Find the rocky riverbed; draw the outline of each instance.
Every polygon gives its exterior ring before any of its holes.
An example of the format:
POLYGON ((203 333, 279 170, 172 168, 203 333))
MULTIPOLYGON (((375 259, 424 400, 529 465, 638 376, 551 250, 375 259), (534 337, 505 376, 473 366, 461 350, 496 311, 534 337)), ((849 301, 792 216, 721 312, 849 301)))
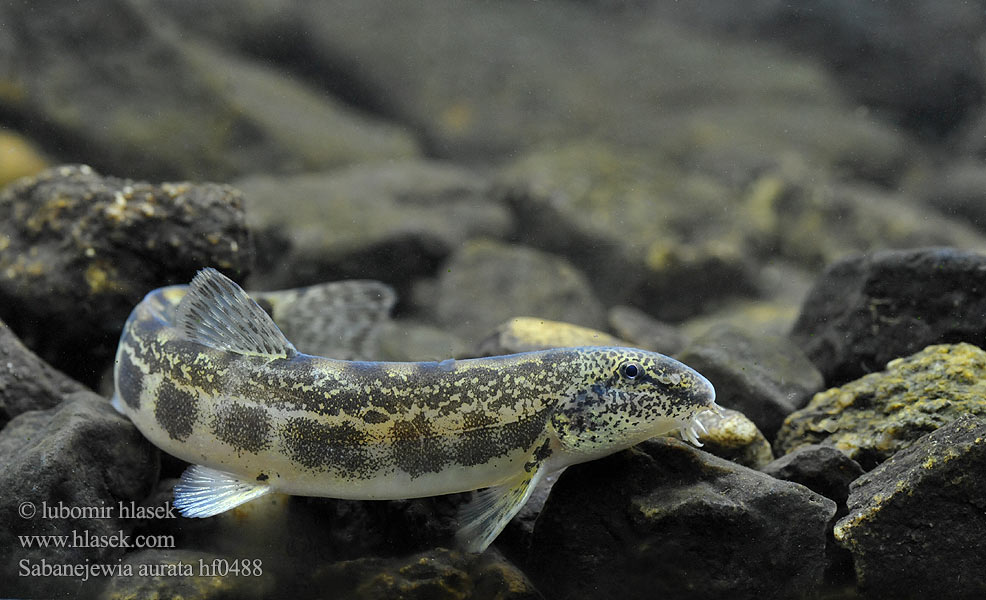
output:
POLYGON ((881 5, 703 1, 684 3, 565 0, 478 2, 94 0, 84 6, 46 0, 0 5, 0 466, 0 597, 544 599, 625 598, 986 598, 986 121, 983 5, 956 0, 881 5), (272 290, 347 280, 317 322, 289 324, 290 338, 335 356, 368 360, 440 360, 582 345, 627 345, 671 354, 710 378, 725 412, 705 416, 701 450, 668 436, 574 467, 542 486, 486 553, 471 556, 455 549, 456 510, 470 494, 376 502, 273 496, 206 520, 181 519, 170 507, 172 488, 186 464, 158 450, 108 404, 116 339, 132 307, 152 288, 187 282, 203 266, 214 266, 252 290, 272 290), (354 289, 380 289, 382 317, 367 322, 341 308, 354 289))

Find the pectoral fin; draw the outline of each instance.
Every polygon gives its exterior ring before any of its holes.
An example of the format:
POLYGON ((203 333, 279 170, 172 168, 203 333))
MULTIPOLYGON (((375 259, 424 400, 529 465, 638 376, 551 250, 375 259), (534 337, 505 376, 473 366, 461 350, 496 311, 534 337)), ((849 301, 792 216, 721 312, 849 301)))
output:
POLYGON ((199 465, 192 465, 184 471, 179 482, 174 489, 174 505, 184 517, 210 517, 234 508, 272 491, 269 485, 243 480, 232 474, 199 465))
POLYGON ((535 468, 530 472, 525 471, 523 475, 502 485, 490 487, 479 491, 471 501, 461 507, 459 511, 459 519, 460 527, 456 534, 457 541, 461 548, 467 552, 480 553, 486 549, 528 500, 534 488, 543 476, 544 468, 535 468))

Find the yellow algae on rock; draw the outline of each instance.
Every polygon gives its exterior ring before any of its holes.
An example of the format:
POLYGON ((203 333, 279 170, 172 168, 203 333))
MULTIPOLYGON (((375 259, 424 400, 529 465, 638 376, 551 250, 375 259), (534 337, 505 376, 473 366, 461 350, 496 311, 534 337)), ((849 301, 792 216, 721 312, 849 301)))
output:
POLYGON ((778 434, 775 446, 779 452, 786 453, 806 444, 828 444, 839 448, 866 468, 872 468, 923 435, 955 420, 965 414, 986 415, 986 351, 967 343, 930 346, 911 356, 890 361, 885 371, 870 374, 840 387, 827 390, 816 395, 806 407, 789 415, 778 434))

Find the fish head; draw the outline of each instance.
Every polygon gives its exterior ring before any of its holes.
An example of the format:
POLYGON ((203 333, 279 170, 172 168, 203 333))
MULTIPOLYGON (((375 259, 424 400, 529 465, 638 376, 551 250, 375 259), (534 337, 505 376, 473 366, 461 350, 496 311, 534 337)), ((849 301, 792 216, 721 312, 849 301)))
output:
POLYGON ((550 426, 560 446, 573 463, 589 460, 618 451, 655 436, 679 430, 684 438, 699 446, 697 432, 704 429, 697 417, 707 411, 717 412, 721 410, 715 402, 715 388, 705 377, 681 362, 658 353, 626 348, 584 348, 586 366, 577 383, 552 414, 550 426))

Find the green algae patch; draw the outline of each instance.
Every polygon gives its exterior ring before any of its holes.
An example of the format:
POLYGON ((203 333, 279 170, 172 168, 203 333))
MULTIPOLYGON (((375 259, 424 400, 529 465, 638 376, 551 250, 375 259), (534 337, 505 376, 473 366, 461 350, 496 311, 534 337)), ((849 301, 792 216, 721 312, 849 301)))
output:
POLYGON ((938 429, 966 414, 986 416, 986 352, 970 343, 931 345, 916 354, 889 362, 885 371, 870 374, 842 386, 816 394, 806 407, 789 415, 778 434, 775 446, 782 454, 808 444, 833 445, 860 463, 865 469, 871 469, 925 434, 938 429))

